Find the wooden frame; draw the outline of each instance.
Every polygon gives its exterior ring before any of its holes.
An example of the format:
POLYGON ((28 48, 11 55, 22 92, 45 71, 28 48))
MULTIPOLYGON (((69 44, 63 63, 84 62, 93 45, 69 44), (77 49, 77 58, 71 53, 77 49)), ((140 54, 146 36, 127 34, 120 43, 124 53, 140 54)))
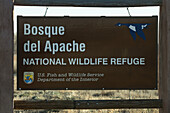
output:
MULTIPOLYGON (((17 5, 26 5, 49 6, 82 6, 87 7, 85 6, 92 7, 118 7, 125 6, 129 7, 132 6, 153 6, 157 5, 161 6, 160 29, 160 37, 159 44, 160 42, 159 53, 159 63, 160 61, 159 68, 159 91, 160 99, 162 100, 156 100, 156 103, 160 105, 161 106, 154 106, 157 108, 161 108, 160 111, 162 113, 170 113, 170 1, 166 0, 126 0, 128 1, 122 0, 97 0, 99 1, 93 0, 59 0, 61 1, 53 0, 15 0, 14 4, 17 5), (160 104, 162 103, 163 105, 160 104)), ((13 17, 13 2, 10 0, 0 0, 0 16, 1 14, 0 21, 0 46, 1 44, 0 53, 1 58, 0 61, 0 73, 1 71, 0 77, 1 75, 0 82, 0 112, 4 113, 6 112, 10 113, 13 112, 13 102, 12 103, 13 95, 13 75, 12 77, 13 69, 13 60, 12 62, 13 51, 12 46, 13 48, 13 21, 12 23, 13 17)), ((99 101, 96 103, 96 99, 95 101, 91 101, 83 100, 82 102, 80 101, 76 101, 77 102, 81 102, 83 106, 78 109, 86 109, 84 108, 92 109, 87 106, 89 101, 90 102, 89 104, 97 104, 97 103, 102 105, 103 104, 99 101)), ((125 102, 126 103, 123 108, 132 108, 135 106, 136 109, 136 103, 132 105, 132 100, 125 102), (127 106, 127 104, 130 104, 131 102, 132 107, 131 106, 127 106)), ((18 108, 19 110, 19 105, 25 101, 15 101, 15 106, 14 108, 18 108)), ((111 108, 118 108, 121 106, 117 107, 112 106, 113 103, 109 104, 111 108)), ((153 101, 146 104, 150 106, 151 108, 150 104, 155 100, 150 100, 153 101)), ((142 103, 148 101, 146 100, 141 100, 142 103)), ((70 108, 75 109, 75 105, 70 108)), ((43 101, 43 103, 47 103, 49 102, 43 101)), ((74 101, 70 103, 74 103, 76 102, 74 101)), ((110 107, 105 107, 105 109, 110 107)), ((121 102, 123 101, 119 101, 117 102, 121 102)))
POLYGON ((74 6, 79 7, 77 6, 84 7, 124 7, 128 6, 126 7, 135 6, 157 6, 162 4, 162 0, 15 0, 14 4, 17 5, 23 5, 28 6, 26 5, 37 6, 74 6))
POLYGON ((113 109, 130 108, 162 108, 162 100, 156 99, 146 99, 144 100, 59 100, 41 101, 15 101, 14 104, 14 109, 113 109))

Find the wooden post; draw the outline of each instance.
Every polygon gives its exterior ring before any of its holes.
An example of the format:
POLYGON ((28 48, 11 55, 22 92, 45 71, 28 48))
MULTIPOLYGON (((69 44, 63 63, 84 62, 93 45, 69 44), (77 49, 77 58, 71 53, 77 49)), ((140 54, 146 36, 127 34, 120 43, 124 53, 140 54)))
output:
POLYGON ((160 47, 160 56, 159 60, 160 64, 159 81, 159 91, 160 99, 164 100, 163 101, 163 107, 164 108, 160 109, 160 113, 170 113, 170 1, 168 0, 163 0, 163 3, 161 7, 160 14, 160 41, 159 39, 160 47))
POLYGON ((12 113, 13 111, 13 62, 12 64, 13 58, 13 1, 11 0, 0 0, 0 113, 12 113))

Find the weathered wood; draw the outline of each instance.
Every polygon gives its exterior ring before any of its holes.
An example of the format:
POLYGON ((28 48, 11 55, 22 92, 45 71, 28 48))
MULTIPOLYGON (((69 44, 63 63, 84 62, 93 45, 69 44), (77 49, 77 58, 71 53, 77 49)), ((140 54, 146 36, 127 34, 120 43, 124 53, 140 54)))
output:
POLYGON ((121 108, 119 109, 124 108, 161 108, 162 106, 162 101, 160 100, 88 100, 90 101, 86 100, 81 100, 83 101, 76 101, 76 105, 75 105, 76 107, 74 108, 79 109, 117 109, 121 108))
POLYGON ((60 100, 54 101, 56 100, 53 100, 49 101, 14 101, 14 109, 73 109, 74 107, 74 101, 69 100, 63 101, 64 100, 60 100))
POLYGON ((15 0, 14 3, 16 5, 34 6, 76 6, 87 7, 85 6, 90 7, 124 7, 128 6, 126 7, 135 6, 157 6, 161 5, 162 1, 163 0, 15 0))
POLYGON ((163 107, 164 108, 160 109, 160 113, 170 113, 170 1, 168 0, 163 0, 163 3, 161 7, 160 14, 160 41, 159 39, 160 46, 159 53, 160 51, 159 66, 160 69, 159 74, 159 95, 161 100, 162 98, 163 102, 163 107))
POLYGON ((13 58, 13 4, 12 0, 0 0, 0 113, 12 113, 13 111, 13 68, 12 70, 13 66, 12 60, 13 58))
POLYGON ((75 101, 67 100, 62 100, 44 101, 14 101, 14 109, 110 109, 131 108, 161 108, 162 106, 162 101, 158 99, 152 99, 154 100, 149 99, 147 100, 73 100, 75 101))

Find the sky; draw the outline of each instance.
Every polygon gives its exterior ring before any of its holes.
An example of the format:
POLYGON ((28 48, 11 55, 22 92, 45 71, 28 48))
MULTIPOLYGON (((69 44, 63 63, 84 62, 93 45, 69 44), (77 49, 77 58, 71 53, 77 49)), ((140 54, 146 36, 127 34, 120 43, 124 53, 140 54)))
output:
MULTIPOLYGON (((16 27, 17 19, 17 15, 20 16, 44 16, 46 11, 46 8, 48 8, 46 15, 47 16, 129 16, 127 9, 127 7, 111 8, 107 8, 87 7, 46 7, 38 6, 40 7, 34 6, 14 6, 14 33, 18 32, 17 31, 17 25, 16 27)), ((129 11, 131 16, 155 16, 155 15, 159 16, 159 6, 156 6, 152 7, 129 7, 129 11)))

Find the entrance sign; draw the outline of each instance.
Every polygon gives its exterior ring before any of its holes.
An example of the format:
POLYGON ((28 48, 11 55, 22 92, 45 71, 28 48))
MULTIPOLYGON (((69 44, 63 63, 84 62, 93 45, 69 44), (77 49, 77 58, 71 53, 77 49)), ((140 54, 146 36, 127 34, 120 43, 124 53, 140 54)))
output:
POLYGON ((18 62, 17 65, 18 71, 17 84, 18 82, 17 88, 22 90, 44 90, 67 89, 157 89, 157 24, 158 22, 157 17, 18 17, 18 35, 17 33, 18 47, 17 57, 18 62))

